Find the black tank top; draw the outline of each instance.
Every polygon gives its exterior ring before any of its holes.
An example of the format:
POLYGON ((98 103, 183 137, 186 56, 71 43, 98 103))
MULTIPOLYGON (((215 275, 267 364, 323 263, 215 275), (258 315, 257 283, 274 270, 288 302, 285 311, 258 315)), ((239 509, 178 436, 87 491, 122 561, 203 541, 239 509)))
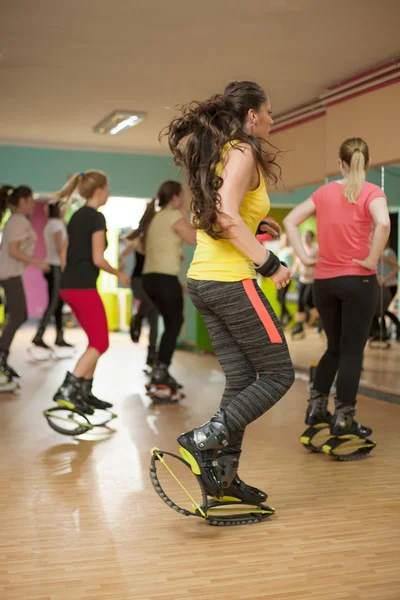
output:
POLYGON ((141 278, 145 260, 145 255, 140 253, 136 251, 135 254, 135 266, 132 274, 132 278, 136 278, 134 277, 141 278))

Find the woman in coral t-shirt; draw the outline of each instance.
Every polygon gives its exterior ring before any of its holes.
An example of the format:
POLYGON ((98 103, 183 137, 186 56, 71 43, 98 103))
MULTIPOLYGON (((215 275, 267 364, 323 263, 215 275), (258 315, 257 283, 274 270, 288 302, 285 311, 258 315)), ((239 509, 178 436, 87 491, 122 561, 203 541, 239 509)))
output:
POLYGON ((331 182, 319 188, 304 202, 293 210, 286 218, 284 222, 287 233, 295 251, 304 264, 314 263, 306 254, 299 233, 298 226, 312 215, 316 215, 319 250, 314 283, 314 301, 323 323, 328 340, 328 348, 318 365, 306 415, 306 424, 312 426, 327 419, 327 406, 330 389, 337 372, 337 397, 335 401, 335 414, 331 422, 331 433, 336 436, 354 434, 362 438, 369 437, 371 430, 354 421, 356 398, 362 366, 362 356, 378 301, 378 285, 376 275, 378 260, 385 247, 390 232, 390 221, 385 194, 381 188, 365 181, 365 171, 369 164, 369 150, 365 141, 360 138, 351 138, 342 143, 339 153, 339 165, 344 180, 331 182))

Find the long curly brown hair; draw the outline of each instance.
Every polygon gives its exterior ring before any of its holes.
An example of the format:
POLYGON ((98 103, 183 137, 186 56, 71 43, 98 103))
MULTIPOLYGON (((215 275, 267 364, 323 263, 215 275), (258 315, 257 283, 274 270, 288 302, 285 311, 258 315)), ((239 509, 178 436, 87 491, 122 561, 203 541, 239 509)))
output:
POLYGON ((166 129, 161 132, 160 138, 167 136, 169 147, 174 157, 175 164, 185 167, 192 197, 191 208, 195 228, 204 231, 215 240, 221 238, 223 233, 218 225, 218 216, 221 211, 221 198, 219 192, 224 180, 216 174, 216 168, 221 159, 223 148, 228 142, 236 140, 249 144, 265 179, 276 183, 281 176, 281 169, 275 160, 280 151, 267 141, 246 133, 244 127, 249 110, 254 109, 257 113, 267 100, 267 96, 262 88, 255 82, 241 81, 229 83, 222 94, 217 94, 204 101, 194 101, 180 107, 180 115, 174 118, 166 129), (270 148, 268 152, 262 147, 262 143, 268 143, 270 148))

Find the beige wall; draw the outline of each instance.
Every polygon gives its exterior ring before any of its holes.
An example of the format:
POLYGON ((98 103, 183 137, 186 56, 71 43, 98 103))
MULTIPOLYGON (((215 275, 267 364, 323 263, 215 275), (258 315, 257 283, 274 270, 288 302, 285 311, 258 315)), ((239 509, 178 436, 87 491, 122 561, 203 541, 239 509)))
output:
POLYGON ((289 189, 298 185, 300 181, 305 184, 318 183, 324 181, 325 173, 325 118, 323 116, 307 123, 271 135, 270 141, 278 148, 284 152, 284 156, 279 159, 279 163, 283 170, 282 177, 285 187, 289 189))
POLYGON ((286 153, 280 161, 283 171, 284 184, 287 189, 324 181, 325 177, 338 172, 338 150, 342 141, 349 137, 359 136, 365 138, 370 147, 372 166, 400 162, 400 82, 326 108, 326 115, 314 120, 271 135, 271 142, 286 153))
POLYGON ((337 159, 338 149, 343 140, 349 137, 363 137, 367 142, 370 149, 372 165, 377 166, 387 163, 398 161, 400 157, 400 82, 368 93, 328 108, 326 119, 326 174, 332 174, 337 172, 337 159))

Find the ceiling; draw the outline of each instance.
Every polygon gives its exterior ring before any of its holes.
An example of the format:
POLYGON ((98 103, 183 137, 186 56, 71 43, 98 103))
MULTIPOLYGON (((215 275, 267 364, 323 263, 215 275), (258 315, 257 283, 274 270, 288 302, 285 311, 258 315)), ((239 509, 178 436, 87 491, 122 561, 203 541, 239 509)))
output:
POLYGON ((0 142, 5 143, 157 154, 167 152, 157 140, 159 131, 167 124, 178 104, 222 91, 225 84, 231 80, 250 79, 258 81, 270 95, 275 113, 280 113, 316 97, 329 85, 392 57, 399 52, 400 0, 382 0, 369 4, 363 0, 205 0, 198 2, 192 0, 112 0, 1 0, 0 16, 2 23, 0 73, 0 142), (103 136, 92 133, 92 127, 114 109, 133 109, 149 113, 144 123, 119 136, 103 136))

